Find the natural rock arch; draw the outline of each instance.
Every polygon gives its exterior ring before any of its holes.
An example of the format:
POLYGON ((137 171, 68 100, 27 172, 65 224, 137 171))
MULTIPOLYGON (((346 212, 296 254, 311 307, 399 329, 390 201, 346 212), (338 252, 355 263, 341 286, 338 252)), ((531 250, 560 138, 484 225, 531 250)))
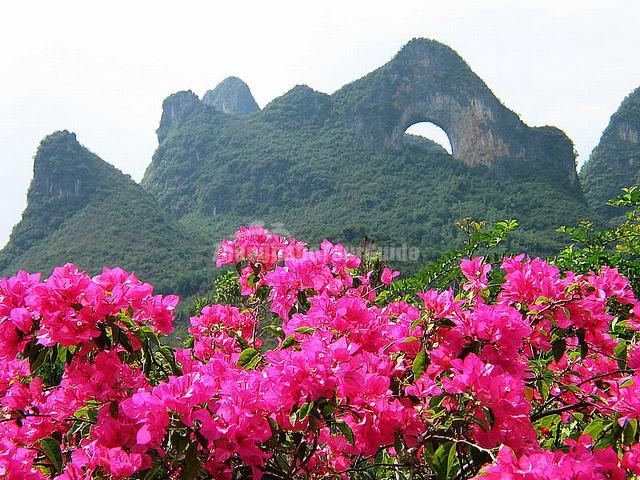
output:
POLYGON ((513 112, 505 107, 456 52, 444 45, 431 40, 415 39, 408 43, 390 62, 362 78, 345 86, 333 94, 334 114, 355 130, 361 140, 377 151, 400 146, 405 130, 414 123, 429 122, 441 127, 449 137, 455 158, 471 166, 485 165, 501 172, 514 169, 518 165, 556 171, 573 185, 578 185, 573 145, 563 132, 553 127, 529 127, 513 112))

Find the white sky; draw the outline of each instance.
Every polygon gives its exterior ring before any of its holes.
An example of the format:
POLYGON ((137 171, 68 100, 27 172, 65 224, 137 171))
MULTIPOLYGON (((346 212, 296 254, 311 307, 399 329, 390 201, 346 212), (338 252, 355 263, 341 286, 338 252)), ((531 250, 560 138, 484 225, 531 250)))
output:
POLYGON ((160 119, 162 99, 175 91, 191 89, 200 95, 230 74, 247 81, 260 107, 300 82, 327 93, 385 63, 412 37, 430 37, 452 46, 507 106, 518 113, 529 125, 555 125, 566 131, 576 144, 582 162, 586 159, 622 98, 640 84, 640 2, 636 0, 500 0, 290 1, 119 1, 22 1, 0 2, 0 246, 6 242, 12 226, 19 220, 32 172, 32 157, 41 138, 59 128, 75 131, 81 143, 139 181, 158 143, 154 132, 160 119))

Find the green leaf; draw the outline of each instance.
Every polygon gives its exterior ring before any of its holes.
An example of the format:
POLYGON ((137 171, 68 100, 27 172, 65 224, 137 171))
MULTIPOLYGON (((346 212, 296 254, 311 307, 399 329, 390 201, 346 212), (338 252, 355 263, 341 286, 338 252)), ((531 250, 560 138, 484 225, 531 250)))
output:
POLYGON ((550 387, 548 382, 544 380, 537 380, 536 383, 536 387, 539 392, 541 396, 543 401, 546 401, 549 395, 550 391, 550 387))
POLYGON ((425 350, 421 350, 416 356, 414 360, 412 365, 412 369, 414 376, 414 381, 417 381, 425 371, 427 364, 428 358, 425 350))
POLYGON ((129 337, 128 336, 124 331, 120 336, 120 344, 127 352, 132 354, 134 352, 132 344, 129 337))
POLYGON ((38 345, 34 345, 29 355, 29 359, 30 371, 33 374, 44 362, 46 358, 48 353, 48 349, 38 345))
POLYGON ((307 327, 303 326, 296 329, 295 332, 303 334, 309 334, 315 332, 316 328, 312 327, 307 327))
POLYGON ((245 370, 250 370, 256 367, 261 360, 263 355, 259 354, 261 355, 257 355, 245 365, 244 366, 245 370))
POLYGON ((633 418, 627 421, 624 427, 623 432, 623 443, 628 446, 632 445, 635 441, 636 434, 638 429, 638 423, 637 419, 633 418))
POLYGON ((158 335, 150 328, 145 326, 141 329, 148 342, 150 342, 158 346, 160 345, 160 341, 158 335))
POLYGON ((561 419, 561 416, 557 414, 552 414, 554 415, 548 415, 544 417, 536 422, 536 426, 544 427, 545 428, 549 429, 556 425, 561 419))
POLYGON ((334 402, 330 402, 326 401, 325 404, 321 406, 323 418, 324 417, 326 419, 330 417, 337 411, 337 407, 334 402))
POLYGON ((343 435, 351 444, 355 444, 355 440, 354 435, 352 430, 347 423, 342 420, 337 420, 336 422, 336 426, 338 429, 343 435))
POLYGON ((449 479, 454 477, 454 471, 457 470, 456 465, 456 445, 457 444, 453 443, 449 451, 447 462, 446 478, 449 479))
POLYGON ((116 324, 114 322, 111 326, 112 337, 114 345, 119 345, 121 337, 123 334, 122 329, 116 324))
POLYGON ((38 441, 41 449, 47 458, 51 463, 57 473, 61 473, 63 465, 63 459, 61 450, 59 442, 55 439, 50 437, 46 437, 38 441))
POLYGON ((182 370, 176 361, 173 350, 170 347, 163 345, 158 350, 161 354, 166 359, 170 366, 174 375, 182 375, 182 370))
POLYGON ((297 416, 300 420, 304 420, 308 415, 313 407, 314 403, 315 402, 307 402, 303 404, 302 404, 298 410, 298 412, 297 416))
POLYGON ((111 340, 107 334, 106 329, 104 324, 99 324, 98 327, 101 333, 98 337, 94 338, 95 345, 101 350, 109 349, 111 346, 111 340))
POLYGON ((195 480, 198 476, 201 470, 202 466, 200 461, 197 455, 198 451, 197 450, 198 445, 196 441, 193 441, 189 446, 186 452, 185 457, 185 467, 182 473, 182 480, 195 480))
POLYGON ((411 323, 409 331, 413 331, 416 327, 422 323, 423 323, 424 319, 420 317, 416 319, 411 323))
POLYGON ((581 358, 587 357, 586 356, 588 352, 588 345, 586 341, 585 340, 585 332, 584 328, 581 328, 577 330, 576 335, 578 339, 580 348, 580 354, 581 358))
POLYGON ((60 345, 58 345, 55 347, 57 350, 56 357, 59 362, 64 363, 66 362, 68 349, 67 348, 60 345))
POLYGON ((545 296, 539 296, 535 301, 534 303, 536 304, 547 303, 552 303, 552 300, 549 298, 545 296))
POLYGON ((402 343, 408 343, 416 341, 417 341, 421 340, 416 337, 412 336, 405 338, 402 343))
POLYGON ((290 335, 284 339, 280 347, 281 349, 285 349, 290 347, 298 343, 294 335, 290 335))
POLYGON ((131 318, 123 311, 122 313, 118 315, 117 319, 129 327, 135 328, 137 325, 135 321, 131 318))
POLYGON ((556 338, 552 343, 552 350, 554 359, 556 362, 560 361, 564 354, 566 349, 566 340, 563 338, 556 338))
POLYGON ((263 330, 272 334, 276 337, 281 339, 284 340, 286 336, 284 330, 280 327, 276 325, 268 325, 264 327, 263 326, 263 330))
POLYGON ((580 393, 581 391, 580 387, 579 387, 575 385, 563 385, 566 389, 574 393, 580 393))
POLYGON ((295 409, 289 414, 289 418, 291 425, 295 425, 298 417, 298 410, 295 410, 295 409))
POLYGON ((591 422, 583 431, 583 435, 590 435, 592 439, 596 439, 604 429, 605 425, 603 420, 598 419, 591 422))
POLYGON ((260 359, 260 352, 255 349, 250 347, 242 351, 237 362, 237 365, 242 366, 246 369, 250 369, 258 363, 260 359))
POLYGON ((614 352, 619 368, 623 370, 627 369, 627 355, 628 347, 627 342, 623 339, 619 339, 619 344, 615 347, 614 352))
POLYGON ((454 477, 455 471, 457 470, 456 447, 455 442, 448 442, 439 446, 437 450, 434 453, 431 462, 432 462, 432 466, 438 480, 448 480, 454 477))

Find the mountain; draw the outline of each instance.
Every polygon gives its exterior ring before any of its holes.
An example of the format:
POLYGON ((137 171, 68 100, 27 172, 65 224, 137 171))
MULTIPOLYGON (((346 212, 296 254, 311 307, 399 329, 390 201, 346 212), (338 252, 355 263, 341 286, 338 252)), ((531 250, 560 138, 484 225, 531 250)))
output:
POLYGON ((626 97, 618 109, 613 115, 598 144, 581 170, 580 177, 587 200, 594 209, 605 216, 610 217, 620 214, 618 210, 605 205, 606 201, 620 193, 621 188, 640 183, 640 86, 626 97))
POLYGON ((13 229, 9 242, 0 253, 0 275, 10 275, 19 269, 49 273, 54 266, 72 262, 91 273, 98 273, 105 266, 119 266, 127 270, 136 272, 141 279, 151 282, 161 291, 177 291, 187 296, 199 287, 211 265, 202 241, 194 241, 194 236, 163 212, 151 195, 131 179, 81 145, 74 134, 67 131, 60 131, 47 136, 40 144, 34 162, 34 174, 27 196, 28 203, 21 220, 13 229))
POLYGON ((246 115, 256 112, 260 110, 252 95, 248 86, 240 79, 236 77, 228 77, 219 84, 215 89, 207 91, 203 97, 202 101, 206 104, 210 105, 222 112, 237 115, 246 115))
MULTIPOLYGON (((492 220, 517 217, 522 226, 513 246, 539 254, 550 254, 559 246, 554 228, 594 216, 584 200, 576 172, 573 143, 555 127, 530 127, 503 105, 455 51, 433 40, 415 39, 408 43, 389 63, 329 95, 300 84, 262 108, 243 115, 220 106, 208 92, 201 101, 192 91, 179 92, 165 99, 158 133, 159 145, 141 183, 158 201, 162 208, 187 228, 198 229, 215 241, 231 234, 238 225, 259 222, 314 242, 325 236, 353 244, 365 234, 375 239, 381 247, 410 247, 420 250, 424 259, 450 247, 459 234, 453 223, 464 217, 492 220), (430 141, 406 135, 406 129, 417 122, 430 122, 442 128, 450 138, 452 155, 430 141)), ((213 92, 226 90, 219 86, 213 92)))

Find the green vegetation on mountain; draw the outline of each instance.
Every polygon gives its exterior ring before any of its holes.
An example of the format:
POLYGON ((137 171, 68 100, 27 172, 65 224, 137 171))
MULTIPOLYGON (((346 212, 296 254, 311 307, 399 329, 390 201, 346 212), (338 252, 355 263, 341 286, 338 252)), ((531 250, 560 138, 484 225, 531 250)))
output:
POLYGON ((9 275, 20 269, 49 273, 53 267, 71 262, 91 273, 99 273, 104 266, 119 266, 135 273, 143 280, 151 282, 161 291, 177 291, 185 295, 193 294, 206 279, 211 266, 203 242, 194 240, 194 236, 163 212, 152 197, 130 178, 95 155, 78 143, 74 134, 63 131, 54 133, 43 140, 38 149, 34 164, 34 176, 28 194, 28 205, 19 223, 14 227, 9 243, 0 253, 0 274, 9 275))
MULTIPOLYGON (((436 42, 415 39, 388 64, 329 96, 305 86, 297 86, 259 111, 243 117, 226 114, 198 99, 192 92, 178 92, 165 100, 158 135, 160 144, 141 184, 157 199, 162 208, 188 228, 197 229, 216 241, 233 233, 239 225, 261 222, 271 229, 286 231, 311 243, 326 237, 354 245, 365 235, 374 239, 379 247, 400 247, 391 256, 407 258, 405 246, 419 248, 423 261, 448 248, 460 235, 453 222, 468 216, 493 221, 516 217, 522 226, 513 241, 513 248, 525 248, 534 254, 553 254, 560 244, 554 228, 594 217, 585 202, 577 182, 572 144, 561 131, 551 127, 530 128, 495 98, 488 88, 451 49, 436 42), (406 128, 419 121, 438 123, 449 135, 453 148, 453 156, 428 140, 405 135, 406 128)), ((420 268, 420 261, 404 268, 420 268)))
POLYGON ((597 211, 607 217, 619 216, 623 210, 606 204, 607 200, 616 195, 622 188, 627 187, 640 183, 640 87, 625 98, 619 108, 613 115, 598 144, 581 170, 580 178, 588 203, 597 211))

